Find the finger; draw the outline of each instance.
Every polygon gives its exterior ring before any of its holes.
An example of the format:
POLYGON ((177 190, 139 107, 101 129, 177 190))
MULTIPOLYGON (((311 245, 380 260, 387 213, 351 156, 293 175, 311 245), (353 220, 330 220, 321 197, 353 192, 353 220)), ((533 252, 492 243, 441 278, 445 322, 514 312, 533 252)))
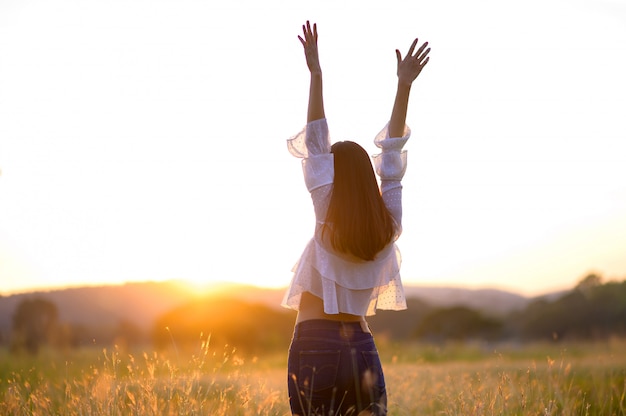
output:
POLYGON ((302 27, 302 37, 300 37, 304 40, 306 40, 306 24, 303 24, 302 27))
POLYGON ((427 56, 431 49, 429 48, 421 54, 417 60, 421 65, 425 65, 424 59, 425 60, 426 60, 430 57, 427 56))
POLYGON ((428 42, 425 42, 418 50, 415 57, 418 58, 419 56, 420 60, 422 59, 421 55, 424 50, 428 45, 428 42))
POLYGON ((306 48, 306 41, 300 36, 298 36, 298 38, 302 44, 304 48, 305 46, 306 48))
POLYGON ((418 41, 417 37, 413 42, 408 51, 406 56, 409 57, 411 57, 413 53, 413 51, 418 41))
POLYGON ((317 27, 316 23, 314 23, 311 28, 311 26, 310 22, 307 22, 308 26, 307 27, 307 33, 308 37, 307 39, 308 41, 316 44, 318 35, 317 34, 317 27))
POLYGON ((303 44, 305 47, 308 42, 309 44, 311 40, 310 27, 308 20, 306 23, 302 25, 303 36, 302 40, 304 40, 303 44))
POLYGON ((397 48, 396 51, 395 51, 396 53, 397 63, 399 66, 402 60, 401 53, 397 48))

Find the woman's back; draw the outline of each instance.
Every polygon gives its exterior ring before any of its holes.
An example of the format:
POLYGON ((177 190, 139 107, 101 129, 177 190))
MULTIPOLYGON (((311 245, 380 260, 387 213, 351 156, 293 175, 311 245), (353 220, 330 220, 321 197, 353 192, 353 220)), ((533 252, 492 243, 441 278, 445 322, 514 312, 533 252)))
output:
MULTIPOLYGON (((406 168, 406 152, 401 149, 410 137, 410 129, 405 127, 403 137, 391 138, 386 125, 376 137, 375 143, 381 150, 381 154, 374 156, 374 169, 368 156, 360 146, 362 171, 371 176, 366 186, 371 188, 365 191, 374 202, 360 214, 350 217, 351 211, 360 209, 351 205, 360 195, 349 190, 350 180, 338 178, 336 166, 345 171, 345 166, 337 162, 346 161, 331 151, 330 136, 326 119, 310 121, 305 128, 289 140, 288 147, 292 155, 303 158, 302 166, 306 185, 310 192, 315 212, 316 224, 314 236, 305 249, 299 261, 293 268, 294 274, 291 285, 283 300, 283 306, 302 311, 308 305, 300 300, 304 293, 309 293, 322 300, 324 314, 343 313, 360 316, 373 315, 376 309, 400 310, 407 308, 399 275, 401 256, 394 242, 401 232, 402 210, 402 189, 401 180, 406 168), (378 221, 377 225, 367 232, 359 230, 378 221), (374 170, 381 180, 382 196, 377 184, 374 170), (348 223, 348 227, 337 227, 338 221, 348 223), (341 239, 341 233, 348 230, 348 238, 341 239), (371 251, 364 256, 361 252, 363 247, 371 251), (379 237, 372 243, 365 241, 372 237, 379 237), (335 212, 341 212, 339 216, 332 215, 334 204, 335 212), (340 205, 345 201, 348 208, 340 205)), ((311 311, 304 316, 312 316, 311 311)))

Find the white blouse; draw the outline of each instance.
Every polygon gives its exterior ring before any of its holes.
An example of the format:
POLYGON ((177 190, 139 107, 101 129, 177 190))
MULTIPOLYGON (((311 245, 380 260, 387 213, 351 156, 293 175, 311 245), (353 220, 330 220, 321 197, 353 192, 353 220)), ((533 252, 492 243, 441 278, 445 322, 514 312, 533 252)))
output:
POLYGON ((373 261, 366 261, 337 252, 322 242, 321 231, 326 215, 331 195, 334 176, 334 160, 330 148, 330 138, 326 118, 309 122, 303 130, 288 140, 288 149, 293 156, 303 158, 302 163, 305 183, 312 197, 316 219, 316 227, 314 236, 307 245, 299 260, 293 268, 294 275, 282 302, 283 307, 298 310, 302 293, 309 292, 323 300, 324 312, 328 314, 346 313, 362 316, 374 315, 376 309, 397 310, 406 309, 406 301, 399 273, 402 258, 394 240, 401 234, 402 204, 402 189, 401 180, 405 173, 407 160, 406 153, 402 148, 411 135, 407 125, 402 138, 389 138, 387 126, 375 137, 375 143, 383 152, 373 157, 375 170, 381 180, 381 190, 383 199, 396 224, 396 238, 380 252, 373 261))

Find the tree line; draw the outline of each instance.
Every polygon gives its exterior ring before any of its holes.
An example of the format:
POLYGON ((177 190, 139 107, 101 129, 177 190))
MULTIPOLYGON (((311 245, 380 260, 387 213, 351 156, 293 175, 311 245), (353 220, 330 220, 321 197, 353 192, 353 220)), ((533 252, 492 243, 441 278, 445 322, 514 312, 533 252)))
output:
POLYGON ((521 310, 512 312, 503 316, 491 316, 479 311, 461 306, 446 308, 434 308, 426 311, 414 326, 408 337, 424 341, 441 342, 451 340, 463 341, 468 340, 507 341, 511 340, 523 342, 545 340, 600 340, 615 336, 626 336, 626 280, 619 282, 613 281, 604 283, 598 274, 590 274, 581 280, 574 288, 555 299, 537 298, 521 310))
MULTIPOLYGON (((55 304, 42 298, 26 298, 18 304, 12 318, 12 331, 7 341, 12 351, 26 351, 34 354, 43 346, 71 348, 93 344, 104 345, 133 346, 151 344, 158 349, 196 347, 209 340, 212 345, 228 345, 253 353, 287 348, 291 335, 295 316, 293 311, 280 310, 240 300, 223 298, 210 298, 194 301, 169 311, 156 320, 150 333, 141 330, 130 321, 122 320, 113 328, 89 328, 60 322, 55 304)), ((375 334, 396 341, 416 340, 426 342, 484 340, 496 342, 510 340, 520 341, 553 340, 597 340, 615 336, 626 336, 626 280, 605 282, 597 274, 590 274, 580 281, 574 288, 555 299, 537 298, 523 309, 501 316, 493 316, 472 308, 458 306, 445 308, 433 307, 423 300, 409 299, 409 309, 400 312, 380 311, 368 320, 375 334)))
POLYGON ((12 317, 12 330, 7 340, 0 339, 0 344, 7 343, 12 352, 19 352, 24 351, 35 355, 43 347, 50 347, 60 349, 69 349, 92 344, 103 345, 115 345, 128 346, 146 342, 147 338, 137 326, 128 320, 121 320, 113 327, 91 327, 63 322, 59 319, 58 309, 55 303, 42 297, 24 298, 18 305, 12 317))

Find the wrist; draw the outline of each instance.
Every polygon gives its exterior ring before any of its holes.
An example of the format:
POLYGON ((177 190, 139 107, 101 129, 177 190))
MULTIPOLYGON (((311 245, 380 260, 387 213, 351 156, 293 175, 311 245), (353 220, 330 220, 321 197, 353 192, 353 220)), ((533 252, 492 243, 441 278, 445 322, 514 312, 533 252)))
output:
POLYGON ((412 84, 410 82, 408 83, 399 81, 397 85, 397 89, 396 94, 397 97, 408 97, 410 94, 412 84))
POLYGON ((410 90, 410 89, 412 85, 412 81, 398 79, 398 83, 397 86, 399 90, 401 89, 406 90, 410 90))

